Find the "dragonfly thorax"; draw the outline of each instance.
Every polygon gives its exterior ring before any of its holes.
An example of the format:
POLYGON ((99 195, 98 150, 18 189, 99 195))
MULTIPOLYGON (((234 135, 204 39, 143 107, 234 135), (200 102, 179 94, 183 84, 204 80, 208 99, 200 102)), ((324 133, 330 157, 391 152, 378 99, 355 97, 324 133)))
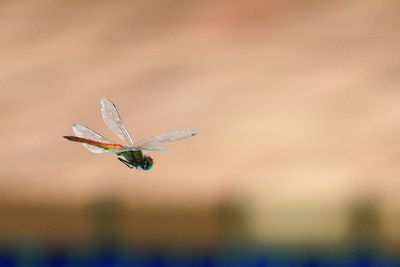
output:
POLYGON ((134 167, 138 169, 149 170, 151 169, 154 163, 153 159, 151 157, 147 155, 143 155, 142 151, 138 150, 140 151, 128 151, 116 154, 121 157, 117 158, 123 163, 129 167, 132 168, 134 167))

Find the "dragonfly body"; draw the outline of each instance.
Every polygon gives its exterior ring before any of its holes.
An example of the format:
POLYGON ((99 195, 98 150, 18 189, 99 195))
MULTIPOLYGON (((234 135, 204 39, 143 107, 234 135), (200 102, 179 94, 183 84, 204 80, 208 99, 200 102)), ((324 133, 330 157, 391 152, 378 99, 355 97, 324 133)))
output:
POLYGON ((105 123, 124 143, 124 145, 116 143, 106 138, 94 131, 83 125, 78 124, 74 124, 72 128, 76 135, 77 136, 64 136, 67 140, 80 143, 93 153, 112 153, 117 155, 120 161, 130 168, 135 168, 145 170, 150 170, 154 163, 153 159, 149 156, 143 154, 142 150, 165 151, 166 149, 159 145, 164 142, 171 142, 190 137, 195 135, 197 131, 193 129, 182 130, 154 136, 142 140, 136 143, 133 143, 132 139, 121 119, 115 105, 109 100, 104 97, 101 101, 102 109, 101 109, 103 118, 105 123))
POLYGON ((154 164, 153 160, 150 156, 146 155, 145 156, 141 150, 137 151, 129 151, 118 153, 116 154, 121 157, 117 158, 123 163, 126 165, 131 168, 135 167, 136 168, 146 170, 150 170, 154 164))
POLYGON ((97 141, 85 138, 82 138, 74 136, 62 136, 65 138, 71 141, 77 142, 94 146, 105 149, 106 150, 115 149, 124 148, 124 146, 119 144, 112 144, 104 143, 97 141))
MULTIPOLYGON (((142 150, 138 150, 134 151, 130 151, 116 152, 114 153, 119 156, 118 159, 130 168, 134 167, 138 169, 149 170, 151 169, 154 163, 153 159, 149 156, 143 154, 142 150)), ((85 138, 82 138, 74 136, 65 136, 63 137, 71 141, 98 147, 103 149, 112 151, 125 148, 127 148, 120 144, 112 144, 104 143, 85 138)))

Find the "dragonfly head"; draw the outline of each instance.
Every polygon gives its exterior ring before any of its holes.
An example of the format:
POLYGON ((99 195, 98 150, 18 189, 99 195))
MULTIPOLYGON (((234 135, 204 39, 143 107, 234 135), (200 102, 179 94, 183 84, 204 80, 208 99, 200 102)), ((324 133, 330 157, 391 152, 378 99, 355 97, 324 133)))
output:
POLYGON ((150 170, 153 166, 154 162, 152 158, 150 156, 146 155, 144 157, 144 162, 143 167, 142 165, 143 170, 150 170))

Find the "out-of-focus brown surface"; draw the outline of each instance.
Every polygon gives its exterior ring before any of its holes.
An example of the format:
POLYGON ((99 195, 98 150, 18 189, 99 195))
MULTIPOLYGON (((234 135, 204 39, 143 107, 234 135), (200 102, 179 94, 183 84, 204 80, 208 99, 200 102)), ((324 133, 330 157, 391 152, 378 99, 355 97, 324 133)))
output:
MULTIPOLYGON (((379 203, 384 221, 394 229, 398 222, 400 182, 398 161, 400 149, 400 71, 399 1, 235 1, 153 1, 5 1, 0 4, 0 91, 2 152, 0 156, 0 198, 23 201, 86 203, 103 196, 112 196, 125 203, 190 206, 194 203, 212 204, 231 199, 243 199, 255 230, 264 225, 265 214, 274 214, 271 229, 287 220, 286 212, 331 208, 331 216, 338 219, 333 231, 344 232, 339 214, 344 214, 346 205, 358 198, 371 198, 379 203), (79 145, 68 142, 60 137, 72 133, 71 123, 82 123, 110 138, 116 138, 101 121, 99 100, 104 96, 114 101, 135 140, 157 133, 188 127, 200 129, 198 136, 168 146, 170 150, 165 153, 151 153, 157 162, 150 172, 130 171, 112 156, 92 154, 79 145)), ((305 220, 305 227, 315 228, 305 220)), ((295 233, 304 228, 291 228, 295 233)))
POLYGON ((234 230, 236 225, 226 221, 224 217, 229 210, 223 207, 206 207, 197 205, 190 208, 175 207, 163 208, 140 206, 129 207, 113 200, 102 200, 87 206, 42 204, 2 202, 0 206, 0 243, 18 241, 39 241, 43 243, 58 244, 65 244, 70 246, 79 245, 107 244, 136 246, 143 248, 194 248, 198 249, 215 247, 219 244, 234 230))

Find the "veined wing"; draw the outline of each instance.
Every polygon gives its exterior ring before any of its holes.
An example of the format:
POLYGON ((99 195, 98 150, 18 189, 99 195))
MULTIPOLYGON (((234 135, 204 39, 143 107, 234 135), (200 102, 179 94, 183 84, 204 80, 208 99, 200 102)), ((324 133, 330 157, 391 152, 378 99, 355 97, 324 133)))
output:
POLYGON ((149 151, 167 151, 167 149, 163 147, 155 145, 151 146, 149 144, 149 146, 141 148, 135 147, 131 147, 117 148, 108 150, 107 152, 114 153, 120 153, 130 151, 148 150, 149 151))
POLYGON ((159 145, 162 143, 167 142, 172 142, 187 138, 193 136, 197 134, 197 130, 195 129, 187 129, 183 130, 180 130, 154 136, 144 139, 136 143, 133 147, 142 150, 155 150, 162 151, 167 150, 159 145))
MULTIPOLYGON (((92 140, 99 143, 109 144, 113 144, 114 142, 108 139, 107 139, 96 132, 83 125, 78 124, 74 124, 72 128, 77 137, 92 140)), ((84 143, 81 142, 83 146, 84 146, 90 151, 94 153, 103 153, 110 152, 107 149, 97 146, 84 143)))
POLYGON ((115 105, 108 99, 106 98, 102 98, 101 101, 102 108, 101 109, 103 119, 106 125, 122 140, 123 140, 124 144, 128 146, 133 146, 133 142, 131 137, 129 133, 123 123, 117 110, 115 105))
POLYGON ((116 153, 120 153, 130 151, 146 150, 153 151, 166 151, 167 149, 159 145, 164 142, 171 142, 179 140, 193 136, 197 134, 197 130, 193 129, 185 129, 187 130, 182 130, 163 134, 154 136, 144 139, 140 141, 132 147, 118 148, 114 149, 110 149, 108 152, 116 153))

